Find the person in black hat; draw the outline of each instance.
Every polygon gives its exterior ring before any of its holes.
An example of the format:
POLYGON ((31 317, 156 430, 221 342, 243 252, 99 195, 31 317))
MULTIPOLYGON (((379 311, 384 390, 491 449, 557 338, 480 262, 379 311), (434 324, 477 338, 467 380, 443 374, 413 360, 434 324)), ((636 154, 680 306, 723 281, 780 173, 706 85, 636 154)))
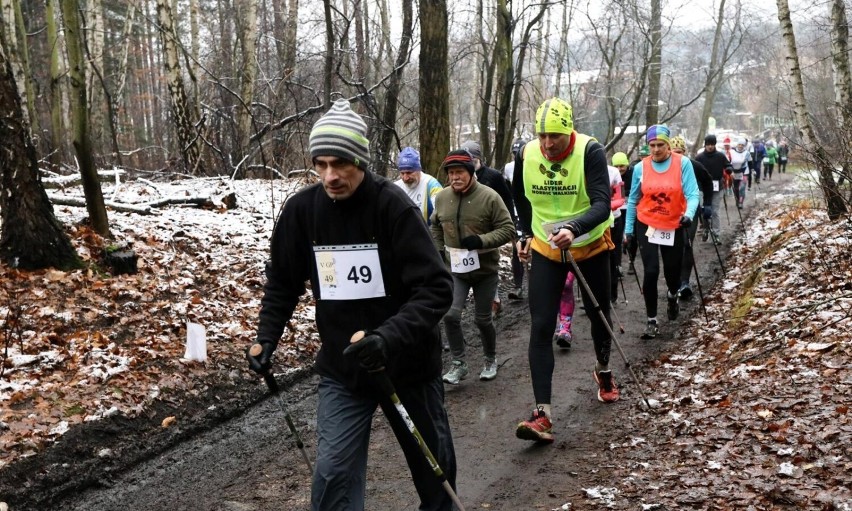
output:
POLYGON ((704 151, 698 154, 695 159, 705 167, 710 175, 713 183, 712 201, 708 204, 706 200, 703 206, 702 215, 706 220, 709 206, 709 221, 705 221, 705 230, 702 234, 702 241, 708 241, 712 233, 714 242, 719 239, 721 225, 719 214, 724 188, 726 172, 731 172, 732 168, 730 162, 723 152, 716 150, 717 138, 714 134, 710 134, 705 137, 704 151))

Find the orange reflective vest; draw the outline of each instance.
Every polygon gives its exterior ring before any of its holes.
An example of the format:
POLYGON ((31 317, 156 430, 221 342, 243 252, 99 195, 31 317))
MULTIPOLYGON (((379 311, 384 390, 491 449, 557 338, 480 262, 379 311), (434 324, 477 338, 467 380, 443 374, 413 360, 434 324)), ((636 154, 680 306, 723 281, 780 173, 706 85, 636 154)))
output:
POLYGON ((682 179, 682 156, 676 153, 671 153, 668 169, 663 172, 657 172, 653 169, 651 157, 644 158, 640 183, 642 195, 637 206, 637 219, 643 223, 656 229, 670 230, 679 228, 680 219, 686 211, 686 199, 683 192, 682 179))

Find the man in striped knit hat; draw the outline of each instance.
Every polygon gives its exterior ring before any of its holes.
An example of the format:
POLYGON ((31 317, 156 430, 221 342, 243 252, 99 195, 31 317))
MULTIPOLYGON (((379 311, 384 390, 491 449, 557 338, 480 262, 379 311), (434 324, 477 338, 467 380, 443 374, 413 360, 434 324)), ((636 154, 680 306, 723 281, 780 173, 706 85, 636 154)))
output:
POLYGON ((250 368, 263 375, 270 371, 273 352, 309 281, 316 304, 315 317, 322 344, 314 366, 320 377, 318 388, 316 462, 312 485, 311 510, 364 509, 368 447, 373 413, 381 406, 405 454, 421 502, 420 509, 449 511, 453 504, 394 406, 369 373, 384 369, 451 486, 455 485, 456 463, 444 399, 441 352, 438 324, 452 303, 452 280, 433 244, 420 211, 399 187, 367 171, 370 156, 366 125, 345 100, 339 100, 315 124, 310 134, 310 155, 321 182, 302 189, 286 202, 273 232, 257 335, 262 351, 258 356, 247 354, 250 368), (355 343, 349 341, 358 330, 367 334, 355 343))

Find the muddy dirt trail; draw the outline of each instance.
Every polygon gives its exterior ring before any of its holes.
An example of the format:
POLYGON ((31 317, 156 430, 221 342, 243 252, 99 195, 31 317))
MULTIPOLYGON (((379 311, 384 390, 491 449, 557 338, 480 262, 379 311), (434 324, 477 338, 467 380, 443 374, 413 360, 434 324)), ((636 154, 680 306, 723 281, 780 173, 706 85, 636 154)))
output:
MULTIPOLYGON (((609 444, 623 440, 631 431, 627 412, 642 401, 637 386, 614 345, 610 364, 622 392, 620 402, 605 405, 597 401, 592 373, 594 357, 587 316, 578 308, 574 323, 575 340, 571 351, 556 353, 553 408, 555 442, 551 445, 538 445, 515 438, 515 424, 529 417, 533 403, 527 358, 529 315, 526 301, 504 300, 503 312, 497 317, 499 374, 493 382, 478 381, 480 348, 471 318, 464 318, 472 374, 458 386, 446 386, 446 398, 458 461, 457 493, 468 510, 556 509, 570 502, 574 509, 596 509, 596 504, 586 498, 584 489, 607 484, 609 469, 621 462, 610 451, 609 444)), ((192 437, 143 462, 130 467, 113 466, 90 481, 91 486, 40 505, 38 509, 109 511, 120 509, 147 510, 309 510, 310 477, 275 399, 266 399, 233 418, 192 437)), ((684 305, 679 321, 666 321, 661 298, 661 334, 652 341, 639 339, 645 324, 644 307, 635 277, 624 274, 625 299, 620 290, 615 312, 627 332, 615 335, 650 397, 654 395, 654 381, 645 381, 643 368, 666 350, 676 350, 680 322, 700 313, 694 274, 692 280, 696 297, 684 305)), ((416 509, 418 503, 405 461, 380 411, 375 416, 368 465, 367 508, 381 510, 416 509)), ((306 444, 309 455, 314 457, 316 376, 310 376, 288 387, 284 398, 306 444)), ((694 245, 702 284, 706 293, 721 273, 713 244, 702 242, 698 236, 694 245)), ((730 225, 722 212, 723 245, 719 247, 723 259, 739 227, 739 218, 729 197, 730 225)), ((758 203, 774 192, 766 183, 758 196, 758 203)), ((747 217, 755 201, 752 195, 742 216, 747 217)), ((501 285, 504 298, 510 280, 505 274, 501 285)), ((126 442, 145 442, 151 439, 127 436, 126 442)), ((641 276, 641 262, 637 259, 637 273, 641 276)), ((254 394, 265 392, 259 383, 254 394)), ((658 286, 663 297, 662 277, 658 286)))

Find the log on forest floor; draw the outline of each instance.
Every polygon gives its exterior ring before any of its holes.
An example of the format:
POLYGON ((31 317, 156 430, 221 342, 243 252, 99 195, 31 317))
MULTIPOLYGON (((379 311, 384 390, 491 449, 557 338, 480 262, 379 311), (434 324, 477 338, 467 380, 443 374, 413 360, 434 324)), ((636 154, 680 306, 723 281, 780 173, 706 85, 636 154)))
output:
MULTIPOLYGON (((76 186, 82 183, 82 176, 78 173, 68 175, 48 178, 44 176, 41 181, 45 189, 52 189, 76 186)), ((98 172, 99 181, 111 181, 124 175, 126 172, 120 169, 116 169, 112 170, 103 170, 98 172)))
MULTIPOLYGON (((172 197, 170 198, 164 198, 145 203, 133 204, 120 203, 112 201, 104 201, 106 207, 117 211, 147 215, 154 214, 154 209, 168 205, 192 205, 200 207, 214 208, 217 207, 214 202, 210 197, 172 197)), ((48 194, 50 201, 55 205, 82 207, 86 207, 86 202, 84 198, 71 197, 48 194)), ((223 200, 223 205, 231 210, 235 205, 229 205, 225 200, 230 196, 226 196, 223 200)), ((235 197, 229 197, 234 202, 235 202, 235 197)))

